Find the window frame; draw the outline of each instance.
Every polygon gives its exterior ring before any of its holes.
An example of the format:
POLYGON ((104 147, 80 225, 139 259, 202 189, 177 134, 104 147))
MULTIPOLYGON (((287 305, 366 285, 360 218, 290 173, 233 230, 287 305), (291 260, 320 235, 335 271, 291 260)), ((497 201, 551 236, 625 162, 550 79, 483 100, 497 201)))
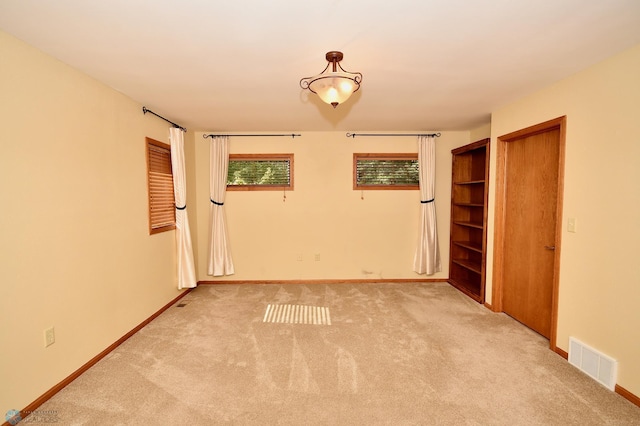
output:
POLYGON ((283 160, 289 162, 289 181, 287 185, 258 185, 254 184, 250 185, 226 185, 227 191, 277 191, 286 190, 290 191, 294 190, 294 153, 271 153, 269 154, 229 154, 229 164, 233 161, 266 161, 283 160))
MULTIPOLYGON (((171 162, 171 146, 167 144, 148 137, 145 137, 145 147, 147 170, 147 183, 148 205, 148 218, 149 234, 152 235, 176 229, 175 201, 173 185, 173 174, 171 162), (170 171, 171 183, 170 188, 166 188, 166 182, 156 182, 161 185, 164 183, 165 188, 162 188, 165 201, 160 205, 166 209, 167 204, 166 199, 170 191, 171 197, 171 212, 172 221, 169 223, 163 222, 163 224, 154 223, 154 219, 152 211, 156 205, 153 200, 152 193, 152 184, 156 183, 153 173, 162 174, 162 172, 153 171, 151 163, 151 147, 168 152, 168 166, 170 171)), ((167 164, 163 164, 166 168, 167 164)))
POLYGON ((419 183, 414 185, 388 185, 378 184, 374 185, 370 184, 358 184, 357 165, 359 160, 384 160, 399 161, 414 160, 418 161, 418 152, 414 153, 353 153, 353 190, 419 190, 419 183))

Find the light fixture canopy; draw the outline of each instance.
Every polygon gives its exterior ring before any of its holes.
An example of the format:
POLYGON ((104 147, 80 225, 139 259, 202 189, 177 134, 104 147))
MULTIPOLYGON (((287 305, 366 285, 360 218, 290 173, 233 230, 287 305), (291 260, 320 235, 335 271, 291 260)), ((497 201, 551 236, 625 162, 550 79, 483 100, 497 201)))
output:
POLYGON ((307 89, 316 94, 326 103, 331 105, 335 108, 340 104, 344 102, 355 92, 359 90, 362 79, 362 74, 358 72, 354 73, 346 71, 339 65, 343 58, 343 53, 338 51, 331 51, 326 53, 326 59, 328 63, 324 70, 320 74, 310 77, 304 78, 300 80, 300 85, 303 89, 307 89), (331 70, 328 69, 331 65, 331 70))

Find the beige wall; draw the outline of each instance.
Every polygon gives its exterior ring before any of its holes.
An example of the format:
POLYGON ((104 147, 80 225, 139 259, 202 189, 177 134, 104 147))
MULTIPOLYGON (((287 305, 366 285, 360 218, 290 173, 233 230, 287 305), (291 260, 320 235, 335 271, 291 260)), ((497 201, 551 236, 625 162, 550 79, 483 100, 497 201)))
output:
MULTIPOLYGON (((566 152, 563 225, 561 253, 558 328, 557 346, 568 351, 568 337, 573 336, 619 361, 618 385, 640 396, 640 269, 638 260, 640 231, 640 44, 634 48, 607 60, 554 85, 494 112, 492 118, 493 144, 498 136, 561 116, 567 115, 566 152), (577 218, 577 233, 567 233, 566 228, 567 218, 577 218)), ((490 192, 490 254, 487 264, 492 265, 494 193, 490 192)), ((492 149, 491 187, 494 191, 496 149, 492 149)), ((487 295, 491 294, 492 272, 489 268, 487 295)))
POLYGON ((487 123, 487 124, 481 126, 470 131, 470 139, 472 142, 488 138, 492 137, 491 136, 491 123, 487 123))
MULTIPOLYGON (((365 137, 347 138, 344 132, 302 132, 301 138, 231 138, 231 153, 294 153, 295 190, 287 193, 283 203, 283 191, 228 192, 225 204, 236 274, 218 278, 209 277, 206 270, 209 175, 209 140, 202 139, 202 134, 196 134, 198 221, 198 280, 213 280, 378 279, 401 279, 426 277, 412 272, 413 259, 417 241, 418 217, 420 205, 418 191, 353 191, 352 186, 352 158, 354 152, 417 152, 416 137, 365 137), (320 254, 320 261, 315 260, 315 254, 320 254)), ((469 132, 444 132, 436 141, 436 206, 443 270, 428 278, 447 278, 451 172, 451 148, 469 143, 469 132)))
MULTIPOLYGON (((178 295, 175 273, 174 231, 148 236, 145 152, 145 135, 168 143, 168 125, 155 117, 142 114, 141 105, 5 34, 0 31, 0 117, 1 122, 0 187, 0 301, 0 413, 25 407, 178 295), (54 345, 44 349, 43 330, 55 326, 56 340, 54 345)), ((188 144, 193 145, 193 135, 188 135, 188 144)))

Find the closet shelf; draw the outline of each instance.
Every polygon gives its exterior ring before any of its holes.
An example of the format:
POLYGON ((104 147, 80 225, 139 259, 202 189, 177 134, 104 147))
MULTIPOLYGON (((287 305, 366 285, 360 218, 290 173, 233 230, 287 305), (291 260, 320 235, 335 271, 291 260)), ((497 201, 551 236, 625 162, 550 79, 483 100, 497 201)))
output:
POLYGON ((457 202, 453 204, 454 206, 463 207, 484 207, 484 204, 480 203, 469 203, 457 202))
POLYGON ((469 241, 454 241, 453 244, 480 253, 482 253, 483 249, 482 245, 475 242, 469 241))
POLYGON ((452 262, 478 274, 482 273, 481 265, 482 264, 462 259, 452 259, 452 262))
POLYGON ((483 185, 485 182, 485 180, 472 180, 470 181, 462 181, 454 182, 454 185, 477 185, 475 184, 483 185))
POLYGON ((467 222, 458 221, 454 221, 453 224, 465 227, 468 227, 480 229, 484 229, 484 228, 483 224, 479 223, 467 222))

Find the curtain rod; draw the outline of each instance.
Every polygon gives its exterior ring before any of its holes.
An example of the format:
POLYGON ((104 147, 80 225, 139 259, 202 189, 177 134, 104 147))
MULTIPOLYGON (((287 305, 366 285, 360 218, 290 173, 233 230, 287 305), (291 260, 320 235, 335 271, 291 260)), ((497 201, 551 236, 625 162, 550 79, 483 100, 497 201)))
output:
POLYGON ((171 124, 175 127, 178 128, 184 132, 187 132, 187 129, 167 119, 148 109, 144 106, 143 105, 142 110, 145 115, 148 112, 171 124))
POLYGON ((293 138, 302 136, 299 134, 295 134, 290 134, 203 134, 204 139, 208 138, 212 138, 220 136, 239 137, 282 137, 289 136, 293 138))
POLYGON ((442 133, 424 134, 382 134, 384 133, 376 134, 362 134, 350 133, 346 133, 346 137, 349 137, 354 138, 357 136, 411 136, 421 136, 436 137, 440 137, 442 133))

